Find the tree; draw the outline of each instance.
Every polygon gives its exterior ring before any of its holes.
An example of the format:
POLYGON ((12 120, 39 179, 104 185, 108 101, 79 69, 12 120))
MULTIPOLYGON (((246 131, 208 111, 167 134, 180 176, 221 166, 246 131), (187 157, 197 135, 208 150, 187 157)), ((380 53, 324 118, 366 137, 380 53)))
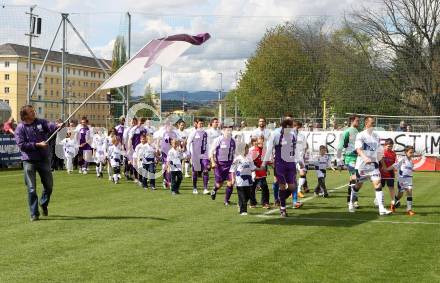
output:
MULTIPOLYGON (((308 114, 318 117, 322 115, 322 103, 325 86, 329 77, 328 54, 330 45, 329 38, 330 40, 329 34, 325 32, 326 26, 326 21, 323 19, 319 19, 314 21, 286 25, 294 37, 300 44, 303 51, 307 55, 310 66, 311 89, 308 90, 303 94, 308 102, 308 108, 313 110, 308 114)), ((303 111, 302 115, 305 115, 307 111, 303 111)))
POLYGON ((393 95, 390 95, 394 90, 380 69, 370 63, 369 54, 365 54, 363 47, 370 49, 373 43, 371 39, 365 35, 357 34, 353 29, 348 26, 347 26, 333 32, 330 39, 328 51, 325 61, 329 72, 325 87, 325 99, 330 107, 331 105, 337 115, 341 116, 348 112, 357 113, 361 113, 378 114, 387 113, 391 115, 398 113, 400 109, 400 105, 395 103, 393 95))
MULTIPOLYGON (((127 56, 125 42, 123 36, 118 36, 115 41, 112 54, 112 65, 111 74, 113 74, 121 67, 125 64, 127 60, 127 56)), ((118 117, 122 115, 124 104, 112 104, 112 112, 114 117, 118 117)), ((123 101, 123 96, 122 98, 120 94, 116 89, 111 89, 111 96, 112 100, 117 101, 123 101)), ((126 92, 128 92, 128 88, 126 88, 126 92)), ((124 94, 127 95, 127 93, 124 94)))
POLYGON ((195 117, 205 118, 209 118, 216 117, 217 115, 216 111, 211 108, 199 108, 194 114, 195 117))
POLYGON ((351 24, 357 31, 370 37, 376 42, 373 54, 383 54, 387 56, 376 61, 371 60, 371 64, 380 66, 390 83, 396 90, 394 98, 406 108, 414 113, 422 113, 426 115, 440 115, 440 70, 439 66, 440 44, 440 0, 381 0, 382 9, 376 10, 365 8, 359 11, 354 11, 352 15, 353 20, 351 24))
MULTIPOLYGON (((154 91, 150 85, 147 85, 145 89, 143 97, 136 102, 139 102, 144 103, 154 108, 155 107, 153 99, 154 98, 152 97, 157 95, 154 91)), ((154 112, 151 110, 147 109, 144 109, 140 110, 135 114, 139 117, 144 117, 151 118, 155 116, 154 112)))
POLYGON ((248 61, 246 65, 247 70, 242 75, 236 90, 239 107, 241 112, 246 117, 257 117, 263 113, 267 117, 278 117, 286 112, 295 112, 297 113, 307 105, 307 91, 311 89, 312 81, 310 62, 300 43, 292 34, 288 24, 282 26, 278 26, 272 29, 268 30, 262 39, 258 44, 256 52, 248 61))

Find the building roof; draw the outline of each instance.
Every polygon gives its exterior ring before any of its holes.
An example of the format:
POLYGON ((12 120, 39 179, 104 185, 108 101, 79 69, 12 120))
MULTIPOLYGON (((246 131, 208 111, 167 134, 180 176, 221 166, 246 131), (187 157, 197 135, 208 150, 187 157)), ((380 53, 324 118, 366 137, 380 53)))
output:
MULTIPOLYGON (((93 57, 89 57, 80 55, 71 54, 67 52, 65 54, 65 63, 68 64, 85 66, 89 67, 100 68, 98 64, 93 57)), ((0 45, 0 56, 5 55, 15 55, 21 57, 28 57, 28 46, 21 45, 9 43, 0 45)), ((32 59, 38 59, 43 60, 47 52, 47 49, 36 48, 32 47, 32 59)), ((54 62, 61 62, 61 52, 51 50, 47 60, 54 62)), ((111 67, 111 60, 99 59, 105 62, 111 67)), ((104 68, 106 65, 104 62, 103 64, 104 68)))

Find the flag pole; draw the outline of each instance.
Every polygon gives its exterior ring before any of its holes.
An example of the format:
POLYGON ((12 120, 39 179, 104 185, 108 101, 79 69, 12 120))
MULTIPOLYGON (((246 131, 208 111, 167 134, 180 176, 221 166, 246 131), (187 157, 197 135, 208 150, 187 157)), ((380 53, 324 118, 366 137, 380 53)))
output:
POLYGON ((125 66, 129 63, 142 51, 144 47, 148 45, 152 40, 151 40, 146 44, 129 60, 115 72, 107 79, 94 91, 70 114, 63 122, 61 126, 56 129, 46 141, 46 143, 49 143, 56 135, 77 112, 95 95, 98 91, 103 90, 102 87, 104 85, 119 73, 123 68, 125 66))
POLYGON ((62 125, 55 130, 51 135, 45 142, 48 143, 53 139, 56 135, 66 124, 87 102, 102 88, 99 87, 89 95, 73 112, 69 115, 65 121, 63 121, 62 125))

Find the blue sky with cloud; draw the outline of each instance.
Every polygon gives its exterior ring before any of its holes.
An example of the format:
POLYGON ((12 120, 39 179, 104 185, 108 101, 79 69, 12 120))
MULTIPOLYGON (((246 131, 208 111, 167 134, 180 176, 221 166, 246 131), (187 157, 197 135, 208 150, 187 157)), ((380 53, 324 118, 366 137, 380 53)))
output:
MULTIPOLYGON (((71 20, 85 37, 92 48, 99 56, 110 58, 114 39, 117 35, 126 31, 127 21, 124 13, 128 11, 132 13, 132 53, 152 39, 175 33, 191 33, 210 32, 213 38, 204 46, 194 47, 184 56, 178 59, 171 67, 164 70, 164 91, 179 90, 191 91, 206 90, 216 91, 219 87, 219 72, 223 73, 224 85, 225 90, 234 88, 237 71, 244 70, 246 59, 254 52, 256 44, 267 29, 288 20, 309 19, 325 17, 335 22, 339 21, 344 12, 363 5, 376 5, 375 2, 360 0, 181 0, 168 1, 106 0, 85 1, 81 0, 13 0, 0 2, 6 5, 24 5, 21 7, 0 9, 0 43, 11 42, 26 44, 26 39, 23 35, 27 27, 24 12, 25 6, 35 4, 44 21, 44 35, 36 41, 36 45, 47 48, 59 22, 60 17, 57 11, 71 13, 71 20)), ((159 68, 155 67, 146 73, 142 82, 137 84, 136 91, 139 95, 144 85, 151 84, 156 91, 160 85, 159 68)), ((68 31, 68 50, 73 53, 88 54, 86 50, 72 32, 68 31)), ((55 47, 61 46, 59 41, 55 47)))

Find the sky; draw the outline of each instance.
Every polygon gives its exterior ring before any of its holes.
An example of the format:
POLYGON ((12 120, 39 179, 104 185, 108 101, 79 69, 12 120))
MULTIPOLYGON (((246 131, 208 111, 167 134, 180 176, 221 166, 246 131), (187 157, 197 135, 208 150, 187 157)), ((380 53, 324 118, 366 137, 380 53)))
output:
MULTIPOLYGON (((355 0, 178 0, 161 1, 121 0, 16 0, 0 1, 5 6, 0 8, 0 44, 10 42, 26 44, 28 39, 24 35, 28 26, 28 19, 24 13, 30 5, 38 5, 34 12, 44 19, 41 38, 35 39, 35 46, 48 48, 60 21, 60 12, 69 13, 69 18, 85 39, 97 56, 110 59, 114 41, 117 35, 128 35, 127 11, 131 14, 132 38, 131 53, 133 54, 150 40, 172 34, 181 33, 197 34, 203 32, 209 32, 212 37, 205 45, 192 47, 171 66, 163 70, 163 92, 181 90, 190 91, 217 91, 221 88, 225 91, 234 88, 240 71, 244 71, 246 61, 254 52, 257 44, 267 29, 288 21, 308 21, 324 18, 336 26, 346 12, 365 6, 376 5, 377 1, 355 0)), ((158 92, 160 85, 160 68, 155 66, 144 74, 143 79, 134 86, 135 95, 141 95, 145 86, 149 85, 158 92)), ((69 52, 90 55, 72 30, 67 28, 67 48, 69 52)), ((54 50, 60 50, 61 40, 55 41, 54 50)))

